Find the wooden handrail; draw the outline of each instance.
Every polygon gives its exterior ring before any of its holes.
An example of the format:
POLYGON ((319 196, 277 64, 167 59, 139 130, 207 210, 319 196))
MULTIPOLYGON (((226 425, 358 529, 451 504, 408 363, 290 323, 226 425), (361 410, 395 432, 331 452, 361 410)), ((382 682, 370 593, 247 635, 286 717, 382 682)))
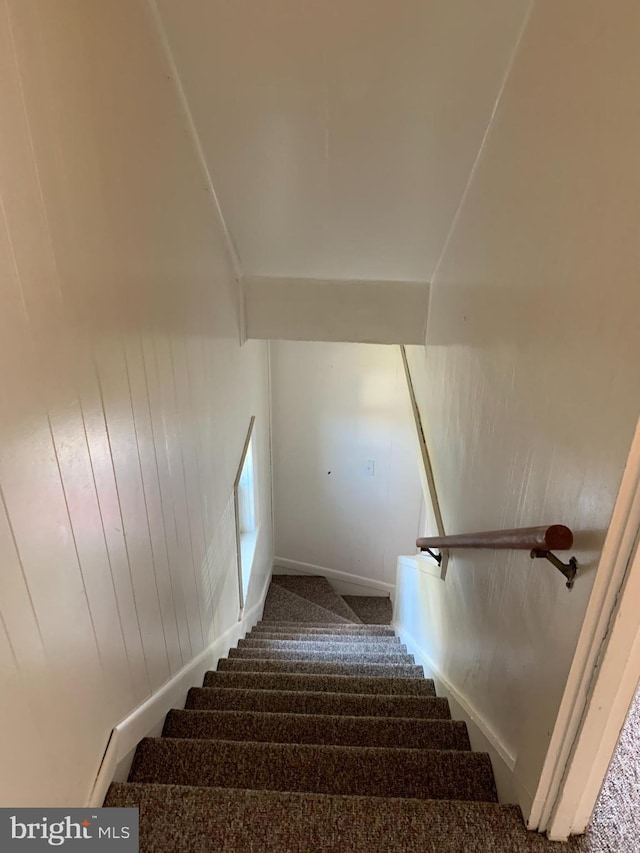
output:
POLYGON ((426 484, 430 499, 437 530, 440 537, 446 536, 445 530, 437 493, 434 474, 419 407, 412 378, 405 346, 401 345, 400 350, 414 421, 426 484))
POLYGON ((571 548, 573 544, 573 535, 571 530, 563 525, 546 526, 453 535, 438 537, 425 537, 417 539, 416 544, 418 549, 435 548, 451 549, 456 548, 479 548, 521 550, 566 550, 571 548))
POLYGON ((432 549, 446 550, 462 548, 476 549, 529 550, 531 558, 545 558, 555 566, 567 579, 566 587, 572 589, 578 568, 576 557, 571 557, 568 563, 563 563, 551 551, 571 549, 573 542, 573 532, 565 525, 551 525, 544 527, 536 527, 442 536, 417 538, 416 547, 429 554, 440 564, 442 554, 435 554, 432 549))

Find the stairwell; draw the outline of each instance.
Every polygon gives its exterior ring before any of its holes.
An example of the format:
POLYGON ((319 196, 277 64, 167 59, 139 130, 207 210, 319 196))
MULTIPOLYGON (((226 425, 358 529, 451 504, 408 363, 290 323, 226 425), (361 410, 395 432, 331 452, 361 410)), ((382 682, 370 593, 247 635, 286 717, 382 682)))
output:
POLYGON ((434 687, 392 630, 389 600, 339 596, 323 577, 274 576, 267 597, 262 621, 205 678, 202 688, 190 689, 185 708, 168 713, 161 738, 147 738, 139 744, 127 782, 111 784, 104 805, 114 807, 137 806, 140 810, 140 851, 174 851, 336 851, 420 851, 424 853, 482 853, 559 849, 541 836, 526 831, 518 807, 499 804, 488 754, 472 752, 465 724, 452 720, 447 700, 436 696, 434 687))

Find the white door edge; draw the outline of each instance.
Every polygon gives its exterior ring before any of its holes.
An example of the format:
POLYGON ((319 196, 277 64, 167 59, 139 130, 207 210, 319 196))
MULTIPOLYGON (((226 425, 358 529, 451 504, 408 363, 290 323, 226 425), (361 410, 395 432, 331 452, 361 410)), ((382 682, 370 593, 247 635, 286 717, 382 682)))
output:
POLYGON ((527 825, 557 840, 565 840, 570 835, 584 832, 593 810, 640 676, 640 610, 636 607, 640 590, 640 554, 637 545, 640 529, 640 424, 639 420, 623 475, 563 697, 527 825))

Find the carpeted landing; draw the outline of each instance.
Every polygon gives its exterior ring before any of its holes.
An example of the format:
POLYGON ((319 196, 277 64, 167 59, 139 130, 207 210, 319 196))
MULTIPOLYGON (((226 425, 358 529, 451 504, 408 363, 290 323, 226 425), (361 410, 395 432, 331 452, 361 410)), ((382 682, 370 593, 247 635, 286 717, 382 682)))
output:
POLYGON ((560 849, 540 836, 526 832, 518 808, 498 804, 489 756, 471 751, 465 724, 451 720, 447 701, 435 696, 434 686, 391 630, 389 602, 340 597, 323 577, 274 576, 268 593, 262 621, 205 678, 203 687, 190 689, 185 709, 168 713, 161 738, 147 738, 139 744, 127 783, 112 784, 105 806, 139 806, 142 853, 213 853, 218 851, 372 853, 376 851, 413 853, 525 853, 560 849))

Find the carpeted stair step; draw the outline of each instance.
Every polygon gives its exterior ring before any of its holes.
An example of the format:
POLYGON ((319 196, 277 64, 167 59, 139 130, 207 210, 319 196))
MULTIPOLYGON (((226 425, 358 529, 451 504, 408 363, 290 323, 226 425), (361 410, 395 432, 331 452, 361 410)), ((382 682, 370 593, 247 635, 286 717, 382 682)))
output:
POLYGON ((294 650, 262 649, 246 648, 229 649, 228 658, 233 659, 271 660, 312 662, 317 661, 357 663, 407 664, 412 665, 416 663, 414 657, 407 654, 378 652, 306 650, 300 651, 294 650))
POLYGON ((431 696, 337 693, 313 691, 244 689, 227 687, 223 688, 190 688, 185 708, 196 710, 223 710, 322 715, 344 714, 354 716, 397 717, 446 720, 450 719, 450 711, 447 699, 431 696))
POLYGON ((518 811, 499 806, 489 756, 471 751, 466 725, 452 720, 448 701, 436 697, 434 687, 392 630, 390 600, 371 597, 340 597, 323 577, 276 576, 269 587, 262 621, 205 676, 203 687, 190 689, 185 709, 168 712, 161 738, 145 738, 137 747, 127 784, 112 784, 105 805, 140 807, 142 853, 208 853, 215 851, 334 851, 418 853, 523 853, 550 848, 532 846, 518 811))
POLYGON ((282 587, 272 583, 269 587, 265 601, 263 613, 263 621, 277 621, 285 618, 291 622, 296 623, 316 622, 324 625, 329 624, 349 625, 351 620, 336 614, 282 587))
POLYGON ((352 611, 356 613, 360 621, 365 624, 376 624, 391 625, 393 614, 393 609, 390 598, 378 596, 345 596, 344 600, 352 611))
POLYGON ((557 853, 559 846, 536 833, 527 831, 518 807, 491 803, 348 796, 219 788, 178 787, 171 785, 118 783, 111 786, 105 804, 112 807, 140 807, 140 834, 146 850, 156 853, 283 853, 288 850, 300 853, 438 853, 557 853))
POLYGON ((272 576, 271 583, 288 590, 354 623, 360 624, 362 621, 357 614, 333 588, 327 579, 321 576, 280 575, 276 574, 272 576))
POLYGON ((238 649, 250 651, 288 651, 300 653, 312 652, 358 654, 407 655, 407 646, 397 643, 351 643, 346 640, 341 642, 268 640, 240 639, 237 645, 238 649))
POLYGON ((349 643, 379 644, 386 645, 400 645, 400 638, 391 636, 382 636, 367 634, 312 634, 300 632, 271 632, 263 631, 253 632, 246 634, 245 640, 250 640, 254 642, 265 643, 276 641, 280 642, 349 643))
POLYGON ((308 623, 294 622, 260 621, 253 627, 252 632, 258 632, 265 631, 270 632, 297 631, 315 635, 317 633, 352 634, 357 635, 396 636, 391 626, 379 625, 360 625, 340 623, 308 623))
POLYGON ((470 745, 465 724, 457 721, 370 717, 339 715, 314 715, 259 712, 172 710, 167 715, 162 733, 164 737, 312 744, 446 750, 470 750, 470 745))
POLYGON ((145 738, 137 748, 129 776, 131 782, 279 790, 358 795, 377 797, 392 796, 496 802, 497 798, 489 756, 484 753, 414 749, 223 741, 164 738, 145 738))
POLYGON ((262 660, 249 659, 245 660, 237 658, 231 659, 220 659, 217 667, 218 671, 239 671, 342 675, 351 676, 367 676, 402 677, 418 679, 422 679, 424 674, 422 666, 406 664, 364 663, 349 663, 330 661, 309 661, 305 660, 295 661, 266 659, 262 660))
POLYGON ((420 678, 365 676, 358 677, 320 673, 280 672, 270 672, 236 671, 210 671, 205 674, 203 687, 208 688, 233 687, 231 688, 294 691, 345 693, 424 696, 435 697, 435 688, 432 680, 420 678))

